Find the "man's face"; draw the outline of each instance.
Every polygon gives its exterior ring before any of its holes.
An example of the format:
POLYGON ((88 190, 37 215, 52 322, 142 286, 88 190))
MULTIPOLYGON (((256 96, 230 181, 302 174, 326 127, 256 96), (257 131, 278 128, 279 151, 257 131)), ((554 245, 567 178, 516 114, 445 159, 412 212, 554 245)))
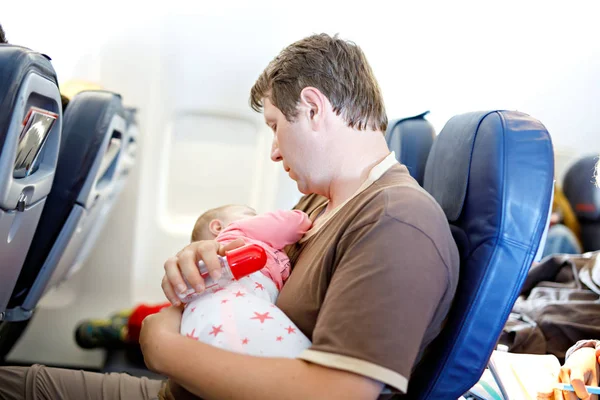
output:
POLYGON ((271 152, 271 159, 276 162, 281 161, 285 170, 297 184, 299 191, 305 194, 314 193, 316 188, 323 179, 323 162, 324 144, 319 139, 319 133, 312 130, 306 118, 301 113, 294 122, 287 121, 284 114, 265 97, 264 102, 264 113, 265 121, 274 133, 271 152))

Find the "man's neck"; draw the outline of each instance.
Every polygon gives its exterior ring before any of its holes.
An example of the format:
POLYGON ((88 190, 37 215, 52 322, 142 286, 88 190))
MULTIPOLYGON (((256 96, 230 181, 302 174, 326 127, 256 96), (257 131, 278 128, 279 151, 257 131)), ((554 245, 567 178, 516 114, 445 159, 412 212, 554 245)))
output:
POLYGON ((390 151, 382 134, 381 137, 373 140, 356 143, 355 148, 346 152, 346 156, 343 160, 339 167, 339 171, 332 180, 329 189, 329 202, 326 212, 333 210, 353 196, 356 192, 368 178, 371 170, 384 159, 389 155, 390 151))

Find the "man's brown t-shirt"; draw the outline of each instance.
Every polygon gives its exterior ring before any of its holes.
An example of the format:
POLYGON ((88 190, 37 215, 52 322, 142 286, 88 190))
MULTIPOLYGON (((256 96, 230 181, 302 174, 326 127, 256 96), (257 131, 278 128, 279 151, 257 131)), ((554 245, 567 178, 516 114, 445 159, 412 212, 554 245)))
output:
POLYGON ((325 208, 326 198, 311 194, 302 198, 295 208, 307 212, 315 224, 302 241, 285 249, 294 267, 278 298, 277 305, 314 344, 298 358, 314 363, 363 375, 405 392, 412 369, 426 347, 439 332, 449 309, 457 286, 459 267, 459 255, 445 216, 439 205, 410 176, 405 166, 395 163, 381 171, 381 175, 335 211, 316 219, 325 208))

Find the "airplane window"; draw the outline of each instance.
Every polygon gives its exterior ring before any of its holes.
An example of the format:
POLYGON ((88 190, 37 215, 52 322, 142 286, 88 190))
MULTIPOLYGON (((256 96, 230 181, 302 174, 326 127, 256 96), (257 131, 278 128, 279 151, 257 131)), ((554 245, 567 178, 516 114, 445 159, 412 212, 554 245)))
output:
POLYGON ((246 204, 250 202, 257 175, 257 168, 262 156, 258 151, 260 143, 259 131, 254 123, 239 118, 191 112, 177 115, 171 126, 168 148, 164 150, 168 158, 163 165, 169 170, 165 172, 166 186, 163 211, 169 222, 180 223, 188 219, 195 219, 200 211, 228 203, 237 203, 246 204))

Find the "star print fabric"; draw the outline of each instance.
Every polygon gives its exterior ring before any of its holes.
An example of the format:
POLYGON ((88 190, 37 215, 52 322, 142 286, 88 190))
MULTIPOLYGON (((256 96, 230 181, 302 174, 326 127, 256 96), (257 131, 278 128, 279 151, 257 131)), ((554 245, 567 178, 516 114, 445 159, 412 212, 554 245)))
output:
POLYGON ((294 358, 310 346, 311 342, 283 312, 274 304, 279 292, 274 283, 262 273, 257 272, 228 285, 197 297, 187 305, 182 317, 181 334, 190 338, 227 350, 255 356, 294 358))

